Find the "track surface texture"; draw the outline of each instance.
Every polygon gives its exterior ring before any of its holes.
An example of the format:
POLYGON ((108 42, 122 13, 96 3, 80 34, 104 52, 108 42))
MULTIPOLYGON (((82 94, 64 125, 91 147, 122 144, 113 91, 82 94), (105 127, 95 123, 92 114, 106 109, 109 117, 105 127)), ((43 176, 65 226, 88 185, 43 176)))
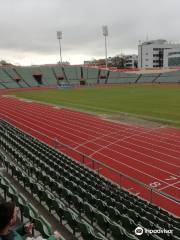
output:
POLYGON ((180 207, 179 203, 173 200, 156 193, 151 194, 151 191, 123 176, 120 177, 117 173, 100 164, 101 163, 105 164, 116 171, 133 178, 155 189, 157 189, 179 200, 180 196, 180 129, 166 127, 148 128, 116 123, 104 120, 97 116, 68 109, 21 99, 17 99, 13 97, 0 96, 0 117, 15 125, 26 132, 67 154, 77 160, 82 161, 90 167, 134 193, 142 197, 179 216, 180 214, 180 207), (98 160, 100 163, 93 163, 87 156, 82 159, 82 154, 85 154, 94 159, 98 160), (74 149, 72 150, 60 144, 64 144, 74 149))

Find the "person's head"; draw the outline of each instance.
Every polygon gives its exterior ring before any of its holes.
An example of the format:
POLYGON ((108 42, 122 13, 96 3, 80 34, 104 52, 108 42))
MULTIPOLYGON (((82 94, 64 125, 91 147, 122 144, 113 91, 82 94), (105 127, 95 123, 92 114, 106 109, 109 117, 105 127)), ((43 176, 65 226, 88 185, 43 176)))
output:
POLYGON ((4 202, 0 204, 0 231, 4 230, 7 227, 13 226, 16 222, 17 218, 16 206, 14 202, 4 202))

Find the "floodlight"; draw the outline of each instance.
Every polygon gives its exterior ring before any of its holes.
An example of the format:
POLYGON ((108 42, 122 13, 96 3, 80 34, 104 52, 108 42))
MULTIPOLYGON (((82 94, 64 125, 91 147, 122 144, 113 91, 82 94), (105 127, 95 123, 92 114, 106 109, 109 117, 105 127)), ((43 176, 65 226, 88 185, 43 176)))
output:
POLYGON ((57 31, 57 39, 62 39, 62 31, 57 31))
POLYGON ((59 51, 60 61, 61 67, 63 65, 62 60, 62 56, 61 43, 62 35, 62 31, 57 31, 57 38, 59 41, 59 51))
POLYGON ((104 26, 102 26, 103 35, 106 36, 108 36, 108 28, 105 24, 104 26))
POLYGON ((105 24, 103 27, 102 25, 102 29, 103 35, 105 39, 105 54, 106 68, 107 70, 107 40, 108 32, 108 28, 105 24))

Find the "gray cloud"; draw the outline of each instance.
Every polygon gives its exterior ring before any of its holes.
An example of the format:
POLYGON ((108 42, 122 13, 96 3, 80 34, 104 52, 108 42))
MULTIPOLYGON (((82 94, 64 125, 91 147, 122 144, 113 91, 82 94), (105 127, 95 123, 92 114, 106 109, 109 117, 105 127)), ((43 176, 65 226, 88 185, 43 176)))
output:
POLYGON ((180 5, 180 0, 125 0, 35 0, 0 0, 0 54, 1 58, 6 58, 6 55, 1 56, 7 51, 12 53, 12 61, 14 53, 20 54, 37 55, 47 63, 50 55, 58 57, 58 43, 56 39, 56 30, 63 30, 63 38, 62 43, 63 51, 63 55, 70 59, 72 54, 74 58, 77 54, 77 63, 79 62, 78 55, 82 55, 86 57, 98 57, 104 55, 104 45, 101 29, 102 25, 108 25, 109 29, 108 45, 109 55, 114 55, 120 53, 122 48, 125 53, 128 49, 133 51, 137 50, 137 46, 138 40, 145 40, 147 35, 149 39, 164 38, 168 40, 176 41, 180 40, 179 25, 180 17, 179 13, 180 5))

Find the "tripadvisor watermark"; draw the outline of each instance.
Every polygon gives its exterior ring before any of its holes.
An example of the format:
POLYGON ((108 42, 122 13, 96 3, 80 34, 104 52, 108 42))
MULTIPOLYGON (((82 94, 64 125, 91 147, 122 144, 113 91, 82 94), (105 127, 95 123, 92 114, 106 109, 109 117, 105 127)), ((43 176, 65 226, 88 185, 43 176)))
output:
POLYGON ((173 232, 173 230, 165 229, 157 229, 151 230, 153 229, 148 229, 140 227, 137 227, 135 230, 135 234, 139 236, 143 234, 143 233, 145 234, 149 233, 147 234, 172 234, 173 232))

